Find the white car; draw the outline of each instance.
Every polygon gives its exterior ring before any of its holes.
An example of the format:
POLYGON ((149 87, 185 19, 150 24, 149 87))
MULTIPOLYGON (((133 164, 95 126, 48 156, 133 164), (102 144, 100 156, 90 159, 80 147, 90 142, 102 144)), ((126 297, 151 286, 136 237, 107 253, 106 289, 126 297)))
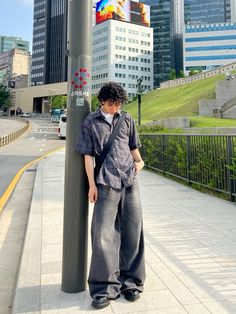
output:
POLYGON ((27 112, 20 114, 20 117, 30 117, 30 114, 27 112))
POLYGON ((58 132, 58 136, 61 138, 66 138, 66 127, 67 115, 65 114, 61 114, 59 122, 58 132))

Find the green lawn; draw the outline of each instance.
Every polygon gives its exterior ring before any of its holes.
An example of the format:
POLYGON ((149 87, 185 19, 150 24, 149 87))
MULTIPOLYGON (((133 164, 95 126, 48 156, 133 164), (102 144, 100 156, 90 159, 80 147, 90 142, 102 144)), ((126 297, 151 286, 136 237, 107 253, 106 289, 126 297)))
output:
MULTIPOLYGON (((198 117, 198 110, 199 100, 215 99, 215 91, 216 81, 223 80, 225 76, 223 75, 219 75, 217 76, 176 87, 161 89, 157 89, 147 94, 142 96, 141 115, 141 123, 144 124, 151 121, 174 117, 191 117, 191 126, 195 127, 232 126, 236 126, 236 119, 221 119, 205 117, 198 117)), ((138 113, 137 111, 138 107, 137 100, 128 104, 124 108, 124 110, 129 112, 135 119, 138 119, 138 113)))
POLYGON ((210 117, 201 117, 197 116, 199 117, 190 117, 190 121, 191 127, 196 127, 200 128, 209 127, 236 127, 236 119, 221 119, 210 117))

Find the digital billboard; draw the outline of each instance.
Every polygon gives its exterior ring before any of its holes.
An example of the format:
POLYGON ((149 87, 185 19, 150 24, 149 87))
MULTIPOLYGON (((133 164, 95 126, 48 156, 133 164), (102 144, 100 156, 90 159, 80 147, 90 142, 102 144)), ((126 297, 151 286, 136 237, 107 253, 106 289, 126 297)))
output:
POLYGON ((100 1, 96 3, 96 24, 100 23, 108 19, 112 19, 113 17, 114 10, 114 6, 115 0, 100 0, 100 1))
POLYGON ((142 3, 131 1, 133 0, 101 0, 96 2, 96 24, 100 23, 108 19, 114 19, 129 22, 146 26, 150 26, 150 7, 142 3))
POLYGON ((145 26, 150 26, 150 6, 146 5, 147 4, 131 1, 130 2, 130 16, 131 14, 130 21, 133 23, 145 26))

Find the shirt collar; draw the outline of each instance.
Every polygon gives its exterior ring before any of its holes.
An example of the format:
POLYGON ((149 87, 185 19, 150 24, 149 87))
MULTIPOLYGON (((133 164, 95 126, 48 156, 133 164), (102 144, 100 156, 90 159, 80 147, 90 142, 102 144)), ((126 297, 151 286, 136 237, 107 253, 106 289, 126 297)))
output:
MULTIPOLYGON (((94 113, 95 118, 100 117, 105 118, 101 111, 101 110, 100 106, 94 113)), ((121 110, 118 111, 118 112, 114 114, 114 117, 118 116, 116 115, 120 116, 121 114, 121 110)))

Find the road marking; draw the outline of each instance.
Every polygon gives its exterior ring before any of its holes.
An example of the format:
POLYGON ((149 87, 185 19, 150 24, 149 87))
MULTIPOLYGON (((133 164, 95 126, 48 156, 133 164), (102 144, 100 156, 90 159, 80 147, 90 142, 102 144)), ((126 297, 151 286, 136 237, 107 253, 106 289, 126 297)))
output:
POLYGON ((0 199, 0 214, 12 193, 16 185, 24 171, 32 165, 45 158, 49 155, 54 153, 64 148, 64 146, 63 146, 59 148, 51 151, 44 155, 30 162, 24 166, 20 169, 12 180, 7 188, 3 194, 0 199))

